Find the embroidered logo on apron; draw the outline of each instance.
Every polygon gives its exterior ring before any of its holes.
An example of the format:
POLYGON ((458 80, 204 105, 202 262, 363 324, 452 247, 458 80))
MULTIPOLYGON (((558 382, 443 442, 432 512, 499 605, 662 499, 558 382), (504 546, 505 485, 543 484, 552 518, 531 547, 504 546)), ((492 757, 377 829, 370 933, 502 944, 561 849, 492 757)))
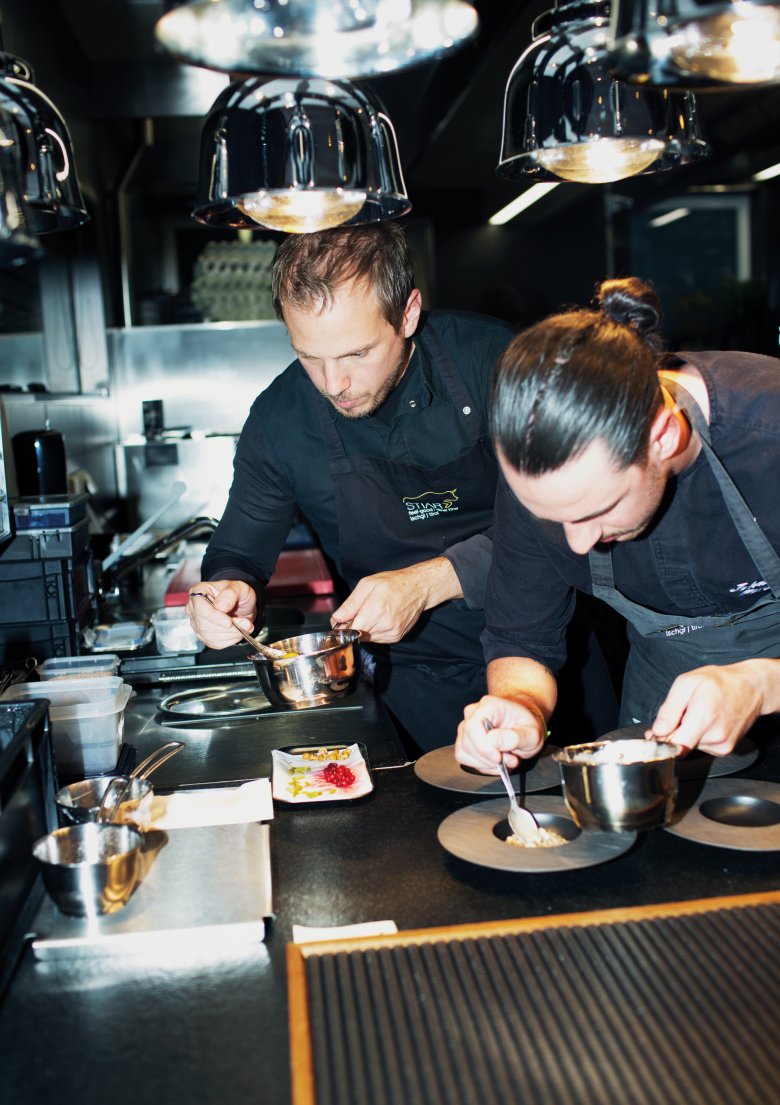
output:
POLYGON ((770 590, 769 586, 765 580, 759 580, 751 582, 742 582, 729 589, 731 593, 737 594, 743 596, 762 593, 770 590))
POLYGON ((435 517, 440 514, 458 511, 459 507, 455 505, 458 500, 457 489, 451 489, 443 492, 425 491, 416 496, 406 496, 402 499, 407 508, 410 521, 420 521, 435 517))

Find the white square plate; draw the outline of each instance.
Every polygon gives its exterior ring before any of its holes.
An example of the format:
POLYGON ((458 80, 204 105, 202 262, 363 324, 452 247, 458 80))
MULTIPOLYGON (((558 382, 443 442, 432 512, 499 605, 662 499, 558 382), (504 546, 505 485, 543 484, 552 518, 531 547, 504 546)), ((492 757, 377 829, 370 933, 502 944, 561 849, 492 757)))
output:
POLYGON ((373 786, 364 746, 356 743, 285 747, 272 750, 273 771, 272 776, 272 795, 274 800, 299 805, 311 805, 321 803, 356 799, 371 793, 373 786), (336 780, 327 778, 332 771, 331 765, 335 765, 336 780), (339 768, 346 769, 354 778, 350 781, 339 768))

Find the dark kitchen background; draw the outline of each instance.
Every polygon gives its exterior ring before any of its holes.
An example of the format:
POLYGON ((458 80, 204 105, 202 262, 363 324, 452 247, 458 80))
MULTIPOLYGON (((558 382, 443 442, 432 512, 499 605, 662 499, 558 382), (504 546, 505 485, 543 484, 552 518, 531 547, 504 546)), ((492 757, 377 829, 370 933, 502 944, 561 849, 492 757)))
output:
MULTIPOLYGON (((0 373, 7 434, 49 424, 65 438, 71 487, 90 490, 93 530, 135 526, 166 500, 176 479, 186 482, 188 490, 166 519, 167 528, 194 514, 220 514, 229 482, 234 441, 253 398, 290 359, 284 330, 271 314, 266 275, 279 236, 263 231, 215 231, 192 220, 200 136, 205 115, 229 77, 176 62, 155 48, 154 27, 164 8, 157 0, 18 0, 2 6, 2 49, 30 62, 37 86, 60 108, 72 136, 78 174, 91 219, 83 228, 45 236, 42 260, 0 272, 0 373), (162 403, 161 449, 151 452, 144 432, 143 403, 162 403)), ((780 318, 780 236, 777 199, 780 178, 757 184, 753 175, 780 160, 780 87, 699 94, 699 115, 712 157, 681 169, 606 185, 563 184, 506 225, 490 226, 487 219, 526 187, 497 177, 505 82, 515 62, 531 41, 531 23, 550 3, 474 0, 481 24, 477 39, 442 60, 361 83, 378 94, 395 126, 412 212, 403 220, 414 249, 418 277, 428 306, 488 312, 522 327, 561 305, 588 302, 596 283, 607 275, 633 272, 656 281, 667 311, 666 338, 676 348, 732 347, 777 354, 780 318), (666 226, 651 225, 658 215, 685 206, 690 215, 666 226)))

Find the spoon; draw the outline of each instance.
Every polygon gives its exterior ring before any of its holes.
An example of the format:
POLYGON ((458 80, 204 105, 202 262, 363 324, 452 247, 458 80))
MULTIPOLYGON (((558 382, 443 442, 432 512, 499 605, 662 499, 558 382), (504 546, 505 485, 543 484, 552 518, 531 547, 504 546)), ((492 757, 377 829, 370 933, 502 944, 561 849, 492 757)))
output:
MULTIPOLYGON (((513 786, 503 759, 499 761, 498 767, 499 773, 510 800, 510 808, 508 816, 509 825, 514 835, 519 839, 528 843, 532 842, 539 830, 539 826, 533 814, 527 809, 518 804, 513 786)), ((483 719, 483 727, 486 732, 491 731, 494 727, 488 719, 483 719)))
POLYGON ((98 822, 112 823, 134 779, 146 780, 149 775, 184 747, 184 742, 178 741, 171 741, 157 749, 138 764, 123 783, 118 787, 118 794, 107 817, 106 814, 112 793, 116 794, 116 788, 113 781, 109 783, 103 796, 96 818, 98 822))
MULTIPOLYGON (((283 650, 275 649, 260 642, 238 624, 235 619, 231 618, 231 621, 234 627, 257 652, 265 658, 271 660, 278 660, 283 658, 287 655, 283 650)), ((205 597, 213 607, 215 602, 208 593, 198 592, 191 592, 189 597, 205 597)))

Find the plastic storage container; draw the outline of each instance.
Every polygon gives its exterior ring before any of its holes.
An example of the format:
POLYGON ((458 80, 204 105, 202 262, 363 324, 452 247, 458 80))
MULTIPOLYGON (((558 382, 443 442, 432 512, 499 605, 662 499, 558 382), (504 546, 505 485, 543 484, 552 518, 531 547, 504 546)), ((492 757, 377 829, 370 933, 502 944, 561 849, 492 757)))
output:
POLYGON ((120 666, 120 660, 118 656, 111 654, 102 654, 49 658, 37 668, 41 680, 45 680, 65 678, 87 678, 115 676, 120 666))
POLYGON ((133 689, 118 677, 106 677, 101 679, 69 680, 17 684, 7 689, 3 697, 4 701, 48 699, 55 760, 60 780, 111 773, 116 765, 123 731, 125 706, 133 689))
POLYGON ((155 632, 158 652, 163 655, 168 654, 201 652, 206 645, 197 636, 193 630, 187 614, 183 607, 166 607, 158 610, 152 618, 155 632))
POLYGON ((3 700, 23 698, 48 698, 54 707, 66 706, 107 699, 113 702, 117 700, 124 682, 120 676, 104 676, 102 677, 81 677, 65 680, 46 680, 45 684, 36 682, 18 683, 8 688, 3 695, 3 700))

